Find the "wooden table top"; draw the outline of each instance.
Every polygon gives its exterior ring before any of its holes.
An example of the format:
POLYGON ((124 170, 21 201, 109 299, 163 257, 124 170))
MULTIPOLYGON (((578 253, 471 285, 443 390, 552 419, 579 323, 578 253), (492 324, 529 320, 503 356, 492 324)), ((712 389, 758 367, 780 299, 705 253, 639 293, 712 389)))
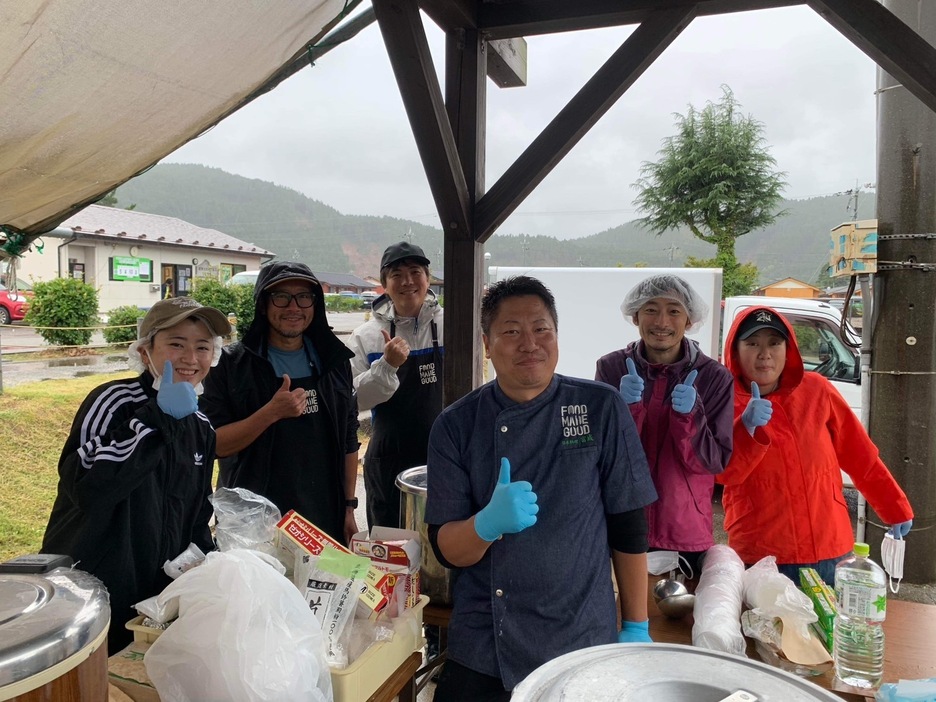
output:
MULTIPOLYGON (((912 680, 936 677, 936 606, 897 600, 889 600, 887 606, 887 617, 884 624, 885 638, 885 655, 884 682, 896 682, 902 679, 912 680)), ((670 619, 661 614, 650 596, 648 600, 651 638, 656 642, 691 645, 692 615, 679 620, 670 619)), ((807 678, 819 686, 832 691, 847 700, 864 700, 874 697, 874 690, 862 690, 841 684, 834 679, 834 673, 830 671, 820 676, 807 678)), ((748 656, 758 660, 753 644, 749 641, 748 656)), ((657 576, 653 576, 653 581, 659 580, 657 576)))

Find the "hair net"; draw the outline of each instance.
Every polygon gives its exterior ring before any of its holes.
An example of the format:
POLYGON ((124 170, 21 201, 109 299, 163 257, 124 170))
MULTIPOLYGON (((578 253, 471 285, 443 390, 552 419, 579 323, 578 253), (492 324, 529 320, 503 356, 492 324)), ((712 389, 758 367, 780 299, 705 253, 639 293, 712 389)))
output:
POLYGON ((647 278, 635 285, 627 294, 621 306, 621 310, 625 318, 631 321, 643 305, 655 298, 663 298, 675 301, 684 307, 691 324, 695 326, 704 320, 708 313, 708 307, 699 294, 684 280, 676 275, 668 274, 659 274, 647 278))

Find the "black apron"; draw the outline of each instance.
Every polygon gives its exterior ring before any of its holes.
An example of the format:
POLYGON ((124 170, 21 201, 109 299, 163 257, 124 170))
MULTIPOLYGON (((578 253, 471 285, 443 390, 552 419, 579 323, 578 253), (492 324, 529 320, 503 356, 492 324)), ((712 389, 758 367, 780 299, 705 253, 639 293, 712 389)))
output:
MULTIPOLYGON (((442 410, 442 373, 443 351, 438 342, 437 324, 431 321, 432 348, 423 353, 411 354, 397 372, 399 386, 391 398, 373 408, 373 434, 367 449, 364 466, 368 526, 403 527, 400 521, 400 492, 395 484, 396 477, 405 469, 426 464, 429 433, 435 419, 442 410)), ((392 339, 396 332, 395 324, 391 323, 390 334, 392 339)))
POLYGON ((334 424, 319 387, 320 374, 313 367, 312 375, 304 378, 291 378, 291 389, 301 388, 306 391, 306 408, 301 416, 279 420, 273 427, 275 431, 266 496, 285 514, 291 508, 343 544, 345 509, 341 479, 342 473, 336 469, 339 460, 338 447, 334 424))

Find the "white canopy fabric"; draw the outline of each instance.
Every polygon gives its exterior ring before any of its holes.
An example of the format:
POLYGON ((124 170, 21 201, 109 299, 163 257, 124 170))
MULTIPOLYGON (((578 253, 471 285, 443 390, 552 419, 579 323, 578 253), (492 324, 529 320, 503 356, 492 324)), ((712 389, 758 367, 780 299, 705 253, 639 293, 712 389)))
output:
POLYGON ((51 229, 74 209, 93 200, 153 164, 223 118, 339 20, 348 3, 344 0, 110 0, 17 0, 0 3, 0 223, 32 234, 51 229))

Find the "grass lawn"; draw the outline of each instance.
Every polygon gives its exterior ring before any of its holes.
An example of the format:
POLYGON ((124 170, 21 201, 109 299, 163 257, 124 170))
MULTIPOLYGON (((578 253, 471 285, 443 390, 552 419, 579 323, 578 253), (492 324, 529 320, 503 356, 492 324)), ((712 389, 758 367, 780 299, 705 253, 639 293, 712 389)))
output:
POLYGON ((0 443, 3 447, 0 467, 0 561, 19 555, 38 551, 57 489, 57 463, 75 414, 81 402, 94 387, 109 380, 136 375, 130 372, 62 380, 51 380, 21 385, 6 389, 0 397, 0 443))

